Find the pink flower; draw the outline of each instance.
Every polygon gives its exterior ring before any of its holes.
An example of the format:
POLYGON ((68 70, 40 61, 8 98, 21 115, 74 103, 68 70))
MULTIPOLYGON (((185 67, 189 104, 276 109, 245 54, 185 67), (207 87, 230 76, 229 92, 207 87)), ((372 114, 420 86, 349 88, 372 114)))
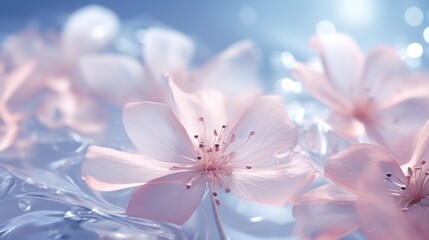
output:
POLYGON ((258 203, 279 206, 291 201, 300 188, 310 183, 314 176, 310 165, 300 159, 285 160, 284 158, 294 146, 296 141, 296 131, 287 116, 280 97, 271 96, 260 97, 245 110, 237 109, 241 116, 231 118, 227 113, 227 108, 232 107, 219 92, 209 90, 201 91, 194 95, 183 92, 170 82, 174 101, 171 108, 164 104, 151 102, 131 103, 125 106, 123 117, 124 126, 131 140, 139 150, 135 153, 127 153, 107 148, 92 146, 88 149, 87 157, 82 167, 82 176, 91 188, 102 191, 111 191, 130 187, 139 186, 132 196, 126 211, 127 215, 182 224, 191 216, 201 200, 207 185, 215 198, 220 191, 231 192, 244 199, 258 203))
POLYGON ((24 81, 35 67, 35 61, 29 61, 8 73, 3 76, 3 69, 0 69, 0 136, 0 152, 12 146, 18 134, 19 130, 19 123, 23 116, 22 113, 12 113, 9 109, 9 100, 15 95, 18 88, 22 85, 24 81))
POLYGON ((355 205, 357 196, 343 188, 331 183, 314 189, 306 193, 299 198, 294 203, 292 214, 296 219, 293 233, 301 239, 324 240, 339 239, 358 229, 359 226, 355 210, 355 205))
POLYGON ((321 239, 330 239, 339 238, 360 227, 365 234, 372 239, 425 239, 429 233, 427 226, 429 218, 429 167, 424 160, 429 158, 429 123, 428 121, 415 141, 413 154, 408 163, 401 168, 398 162, 390 152, 379 146, 368 144, 361 144, 353 145, 342 152, 330 158, 325 169, 325 175, 339 186, 326 185, 311 191, 302 197, 294 208, 294 212, 297 216, 298 224, 297 234, 309 237, 313 233, 321 239), (306 230, 303 221, 316 214, 323 217, 312 226, 308 226, 306 230))
POLYGON ((429 116, 429 111, 423 111, 429 107, 429 83, 427 73, 408 73, 404 64, 393 48, 385 46, 375 49, 365 57, 357 45, 349 36, 341 34, 316 36, 311 39, 311 45, 320 53, 324 69, 324 74, 305 64, 299 64, 295 70, 295 74, 305 86, 309 92, 329 107, 333 113, 329 122, 338 133, 348 137, 362 136, 365 132, 373 140, 392 151, 402 163, 410 154, 411 148, 407 145, 402 144, 403 139, 412 139, 417 130, 422 127, 429 116))
MULTIPOLYGON (((357 186, 357 191, 359 195, 359 199, 357 203, 357 214, 359 218, 362 231, 371 239, 411 239, 424 240, 429 236, 429 164, 426 162, 429 158, 429 121, 428 121, 415 142, 413 154, 408 164, 400 166, 394 158, 387 156, 381 161, 377 162, 371 159, 361 177, 361 181, 357 186)), ((381 150, 377 149, 368 149, 375 152, 381 150)))
POLYGON ((25 80, 25 84, 21 85, 11 102, 14 107, 22 108, 23 105, 33 102, 35 98, 43 94, 44 97, 36 115, 42 123, 51 128, 69 127, 77 131, 85 133, 94 133, 102 131, 105 127, 104 111, 92 97, 82 89, 75 77, 77 62, 83 55, 101 51, 112 43, 119 29, 119 20, 113 12, 103 7, 92 5, 80 9, 72 14, 66 22, 59 37, 44 35, 32 29, 11 36, 3 45, 5 62, 12 67, 30 59, 36 59, 37 65, 25 80))
POLYGON ((48 93, 44 100, 37 110, 36 114, 40 122, 53 129, 57 129, 66 126, 79 132, 88 134, 102 132, 106 126, 106 118, 104 109, 85 92, 72 83, 69 79, 65 78, 54 79, 54 80, 46 85, 48 93))
POLYGON ((131 101, 150 101, 165 102, 168 89, 167 78, 173 79, 177 85, 186 91, 190 92, 205 88, 215 88, 231 96, 235 96, 237 92, 252 92, 257 91, 258 81, 256 47, 249 41, 242 41, 234 44, 216 56, 202 67, 195 69, 190 66, 195 51, 193 41, 182 33, 174 30, 155 27, 150 27, 145 33, 143 40, 143 53, 144 65, 135 59, 124 55, 109 53, 87 55, 80 60, 79 68, 82 78, 88 89, 105 101, 121 106, 131 101))

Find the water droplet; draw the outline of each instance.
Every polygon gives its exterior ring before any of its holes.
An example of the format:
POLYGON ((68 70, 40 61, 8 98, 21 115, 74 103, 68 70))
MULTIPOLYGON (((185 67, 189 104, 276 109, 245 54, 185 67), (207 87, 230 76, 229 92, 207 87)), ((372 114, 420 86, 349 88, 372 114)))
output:
POLYGON ((22 199, 18 202, 18 206, 22 211, 26 212, 30 210, 31 208, 31 204, 30 200, 26 199, 22 199))
POLYGON ((52 145, 53 149, 58 152, 63 153, 78 153, 84 149, 85 145, 81 138, 78 134, 70 132, 69 133, 63 134, 55 138, 54 139, 52 145))
POLYGON ((66 212, 64 216, 64 218, 70 219, 75 221, 79 221, 84 220, 89 218, 93 218, 95 217, 90 209, 89 209, 82 207, 76 206, 72 206, 69 211, 66 212))

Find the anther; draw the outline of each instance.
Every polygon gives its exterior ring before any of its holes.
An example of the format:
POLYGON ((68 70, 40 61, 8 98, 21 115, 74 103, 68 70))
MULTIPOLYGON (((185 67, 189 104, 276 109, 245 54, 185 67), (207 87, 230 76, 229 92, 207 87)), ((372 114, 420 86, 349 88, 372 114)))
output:
POLYGON ((407 187, 403 186, 402 185, 401 190, 405 190, 406 188, 407 187))
POLYGON ((215 144, 215 148, 219 148, 220 146, 220 144, 215 144))
POLYGON ((218 133, 216 129, 214 129, 214 135, 217 136, 218 136, 218 133))
POLYGON ((226 128, 226 125, 222 125, 222 128, 226 128))
POLYGON ((201 156, 197 156, 197 160, 201 160, 203 158, 201 156))
POLYGON ((213 192, 213 196, 216 197, 218 194, 215 192, 213 192))
POLYGON ((215 201, 216 205, 220 205, 220 201, 217 199, 215 199, 215 201))
POLYGON ((255 133, 256 132, 252 131, 249 133, 249 137, 255 135, 255 133))
POLYGON ((390 173, 386 173, 387 178, 388 177, 391 177, 392 175, 392 173, 388 172, 390 173))
POLYGON ((201 142, 199 145, 199 148, 203 148, 204 146, 201 142))
POLYGON ((192 184, 191 183, 187 183, 186 186, 187 189, 189 190, 192 186, 192 184))
POLYGON ((228 193, 232 190, 230 188, 225 188, 225 193, 228 193))
POLYGON ((196 140, 199 136, 198 135, 194 135, 194 137, 196 140))
POLYGON ((203 121, 202 122, 205 120, 203 119, 205 118, 201 117, 200 116, 199 121, 203 121))
POLYGON ((252 169, 252 166, 246 166, 246 169, 252 169))

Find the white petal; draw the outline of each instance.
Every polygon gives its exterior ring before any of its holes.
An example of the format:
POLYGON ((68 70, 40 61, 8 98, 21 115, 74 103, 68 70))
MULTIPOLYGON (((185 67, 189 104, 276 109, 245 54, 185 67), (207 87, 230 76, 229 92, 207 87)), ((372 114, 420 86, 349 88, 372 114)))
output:
POLYGON ((95 146, 90 146, 87 152, 86 158, 83 162, 81 172, 84 179, 91 188, 101 191, 110 191, 137 186, 148 182, 171 173, 168 167, 172 167, 171 164, 167 164, 143 155, 129 153, 118 151, 113 149, 95 146))
POLYGON ((186 131, 169 107, 163 104, 146 102, 140 103, 130 103, 125 106, 123 114, 123 122, 126 131, 131 140, 142 153, 160 161, 180 163, 192 163, 192 159, 196 160, 196 153, 186 131))
POLYGON ((93 54, 82 57, 79 62, 79 68, 83 81, 89 89, 103 99, 108 101, 116 105, 122 106, 129 102, 148 100, 150 96, 149 90, 154 91, 140 63, 136 60, 125 55, 104 53, 106 54, 93 54))
POLYGON ((70 60, 74 60, 82 54, 95 52, 100 50, 112 43, 118 33, 120 24, 117 15, 111 10, 101 6, 95 5, 91 5, 80 9, 73 13, 68 19, 64 26, 62 34, 62 48, 65 54, 70 60))
POLYGON ((167 74, 174 78, 181 78, 178 75, 185 73, 189 63, 193 56, 194 48, 192 40, 182 33, 172 30, 156 27, 150 27, 144 35, 143 56, 145 61, 149 69, 155 78, 158 78, 164 74, 167 74))
POLYGON ((235 141, 227 147, 227 152, 234 152, 234 158, 232 164, 252 164, 265 161, 274 154, 287 154, 292 150, 296 143, 296 130, 290 121, 284 108, 283 103, 281 98, 276 96, 265 96, 258 99, 243 115, 232 130, 230 134, 235 134, 235 141))

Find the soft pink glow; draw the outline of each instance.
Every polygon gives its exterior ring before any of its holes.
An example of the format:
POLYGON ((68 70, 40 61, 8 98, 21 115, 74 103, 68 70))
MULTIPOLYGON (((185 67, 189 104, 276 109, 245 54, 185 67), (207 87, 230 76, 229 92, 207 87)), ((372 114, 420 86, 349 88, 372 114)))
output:
POLYGON ((345 34, 333 34, 324 36, 316 36, 311 39, 311 44, 320 54, 324 69, 324 74, 305 64, 299 64, 295 70, 295 74, 313 95, 332 109, 332 117, 328 121, 337 132, 347 137, 359 137, 366 133, 370 138, 393 152, 400 163, 404 163, 411 153, 411 145, 404 145, 399 141, 406 138, 412 139, 417 130, 429 119, 429 111, 425 111, 429 106, 429 84, 427 73, 411 73, 407 72, 405 65, 393 48, 384 46, 375 49, 365 57, 355 41, 345 34))
POLYGON ((233 193, 244 199, 263 204, 281 206, 293 200, 298 191, 312 181, 314 175, 310 165, 302 158, 291 158, 287 160, 274 155, 279 152, 288 152, 294 147, 296 140, 296 131, 285 113, 281 99, 274 96, 259 97, 236 121, 229 123, 223 94, 212 91, 201 91, 196 94, 188 94, 182 91, 171 82, 173 99, 172 108, 164 104, 148 102, 127 104, 124 110, 123 119, 125 128, 131 140, 139 150, 138 154, 124 153, 111 149, 91 147, 82 168, 82 174, 90 187, 100 190, 110 190, 142 184, 132 196, 127 209, 127 215, 173 222, 182 225, 191 215, 200 201, 207 183, 210 189, 215 194, 221 191, 233 193), (109 172, 120 168, 123 176, 112 177, 109 172))

